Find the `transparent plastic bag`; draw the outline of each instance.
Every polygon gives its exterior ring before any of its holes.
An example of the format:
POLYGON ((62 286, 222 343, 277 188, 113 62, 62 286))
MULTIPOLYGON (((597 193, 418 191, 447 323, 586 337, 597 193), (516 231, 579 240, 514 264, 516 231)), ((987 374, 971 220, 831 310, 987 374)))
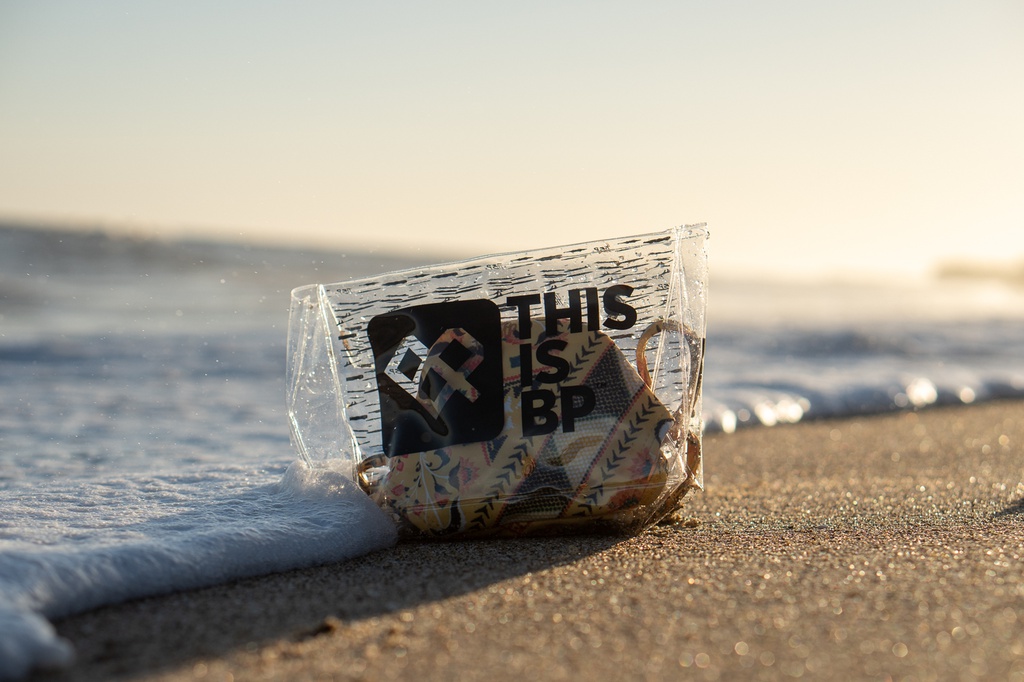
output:
POLYGON ((332 466, 354 479, 394 518, 404 536, 427 537, 589 531, 636 532, 675 510, 688 490, 702 488, 701 397, 707 276, 704 225, 693 225, 656 233, 425 267, 341 283, 303 286, 292 291, 288 343, 287 405, 293 441, 301 457, 313 466, 332 466))

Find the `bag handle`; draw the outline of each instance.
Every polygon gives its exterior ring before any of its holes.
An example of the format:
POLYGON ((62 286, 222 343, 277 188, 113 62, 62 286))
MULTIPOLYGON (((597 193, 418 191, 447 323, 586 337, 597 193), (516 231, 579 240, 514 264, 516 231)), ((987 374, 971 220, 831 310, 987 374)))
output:
POLYGON ((658 334, 665 331, 683 332, 683 326, 675 320, 663 319, 655 321, 643 332, 638 341, 636 350, 637 372, 648 388, 653 389, 651 378, 646 357, 646 348, 649 341, 658 334))
MULTIPOLYGON (((662 319, 655 321, 643 332, 638 341, 636 355, 636 365, 638 374, 647 387, 653 391, 652 381, 646 357, 646 349, 649 342, 656 335, 664 331, 671 331, 685 334, 690 329, 676 320, 662 319)), ((703 378, 703 364, 705 339, 700 338, 699 366, 691 369, 690 374, 696 373, 697 380, 687 392, 686 399, 676 412, 677 421, 686 416, 690 417, 697 416, 692 412, 688 415, 683 415, 687 405, 695 406, 697 396, 700 392, 703 378)), ((697 338, 691 332, 690 337, 697 338)))

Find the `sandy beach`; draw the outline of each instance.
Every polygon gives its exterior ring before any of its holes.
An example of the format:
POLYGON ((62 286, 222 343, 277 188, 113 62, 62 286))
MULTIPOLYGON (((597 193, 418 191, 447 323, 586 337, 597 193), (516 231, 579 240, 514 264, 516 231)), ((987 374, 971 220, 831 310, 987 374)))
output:
POLYGON ((705 440, 706 492, 689 498, 681 515, 634 538, 587 537, 409 544, 345 563, 236 582, 223 586, 113 606, 57 622, 58 631, 75 645, 79 659, 71 670, 37 673, 32 680, 246 680, 359 679, 478 680, 667 679, 726 680, 813 678, 891 680, 1024 679, 1024 402, 1000 403, 828 421, 708 436, 705 440))

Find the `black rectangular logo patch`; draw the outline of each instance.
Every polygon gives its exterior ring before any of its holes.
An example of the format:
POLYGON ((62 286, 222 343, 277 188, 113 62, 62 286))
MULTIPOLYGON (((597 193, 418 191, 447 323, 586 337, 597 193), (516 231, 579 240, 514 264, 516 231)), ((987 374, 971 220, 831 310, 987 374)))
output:
POLYGON ((375 316, 369 321, 367 330, 373 352, 381 412, 381 431, 384 454, 389 457, 493 439, 501 433, 504 420, 503 405, 501 321, 498 306, 485 298, 414 306, 375 316))

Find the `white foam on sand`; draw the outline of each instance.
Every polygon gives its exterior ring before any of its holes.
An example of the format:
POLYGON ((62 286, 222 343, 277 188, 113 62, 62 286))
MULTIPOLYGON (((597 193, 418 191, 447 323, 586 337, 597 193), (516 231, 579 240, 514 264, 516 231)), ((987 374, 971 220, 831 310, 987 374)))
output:
POLYGON ((37 667, 61 667, 73 662, 73 647, 58 636, 49 620, 126 600, 219 584, 230 580, 346 560, 393 545, 397 539, 394 525, 351 480, 330 469, 312 469, 296 461, 278 481, 264 473, 221 470, 184 476, 154 476, 54 485, 8 500, 0 531, 0 679, 18 679, 37 667))

